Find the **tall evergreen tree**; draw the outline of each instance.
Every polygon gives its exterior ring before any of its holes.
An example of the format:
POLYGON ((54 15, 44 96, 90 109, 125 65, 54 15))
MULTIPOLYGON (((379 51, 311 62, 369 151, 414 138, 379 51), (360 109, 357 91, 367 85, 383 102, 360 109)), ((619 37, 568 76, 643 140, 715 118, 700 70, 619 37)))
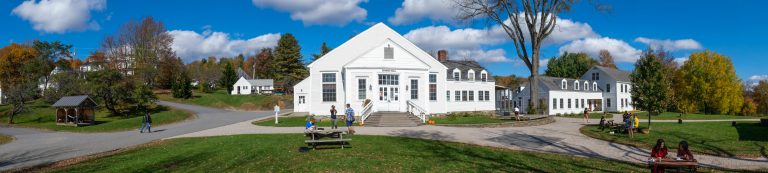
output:
POLYGON ((570 53, 566 52, 558 58, 551 58, 548 63, 547 68, 545 71, 545 75, 553 77, 572 78, 579 78, 585 73, 594 65, 597 64, 597 61, 591 58, 585 53, 570 53))
POLYGON ((328 47, 326 43, 327 42, 323 42, 320 49, 320 53, 318 54, 312 54, 313 58, 314 57, 312 61, 314 62, 320 58, 325 55, 333 49, 329 47, 328 47))
POLYGON ((632 83, 632 99, 635 107, 649 112, 648 123, 649 130, 651 126, 651 116, 656 115, 666 110, 666 106, 668 101, 667 96, 667 89, 669 84, 665 78, 668 75, 664 73, 664 67, 660 58, 649 49, 642 54, 640 59, 635 64, 635 69, 630 76, 632 83))
POLYGON ((227 88, 227 93, 231 93, 232 89, 233 91, 233 86, 238 79, 237 74, 234 69, 231 63, 228 62, 227 61, 224 69, 223 74, 220 80, 220 83, 222 86, 227 88))
POLYGON ((290 94, 294 81, 303 79, 309 74, 302 60, 301 48, 298 42, 292 34, 286 33, 281 36, 274 51, 274 61, 273 66, 274 78, 279 84, 282 87, 290 94))
POLYGON ((186 70, 182 70, 181 72, 174 81, 173 83, 173 87, 172 94, 174 98, 179 98, 188 99, 192 97, 192 89, 190 76, 186 70))

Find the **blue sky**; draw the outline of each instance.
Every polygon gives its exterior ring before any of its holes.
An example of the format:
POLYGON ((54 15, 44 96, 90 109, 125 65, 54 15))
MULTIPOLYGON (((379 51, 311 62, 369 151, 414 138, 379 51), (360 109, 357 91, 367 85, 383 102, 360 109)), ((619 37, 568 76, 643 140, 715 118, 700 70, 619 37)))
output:
MULTIPOLYGON (((508 75, 529 76, 527 69, 517 57, 513 46, 506 38, 494 31, 496 25, 481 19, 471 23, 456 22, 453 17, 456 13, 449 1, 435 0, 394 1, 390 0, 341 0, 292 2, 279 0, 242 0, 222 1, 176 0, 152 1, 144 0, 122 1, 113 0, 49 1, 33 1, 8 0, 0 2, 0 11, 4 11, 6 15, 0 15, 3 26, 0 30, 0 46, 37 39, 51 41, 58 40, 76 46, 78 58, 83 58, 98 47, 104 36, 116 32, 127 20, 139 20, 147 15, 163 22, 176 41, 177 54, 188 61, 212 55, 219 56, 231 56, 241 53, 250 54, 262 47, 273 46, 280 33, 293 33, 300 42, 305 59, 311 58, 310 54, 318 52, 321 43, 326 42, 332 47, 338 46, 352 36, 379 22, 383 22, 402 34, 428 52, 446 48, 451 58, 460 59, 464 58, 475 59, 487 66, 494 75, 508 75)), ((616 58, 621 69, 631 70, 638 53, 650 46, 668 48, 681 63, 690 53, 708 49, 732 57, 738 75, 744 80, 759 79, 768 79, 768 71, 763 68, 768 61, 763 55, 768 55, 768 23, 764 22, 768 15, 760 8, 768 5, 767 1, 744 1, 725 3, 714 1, 599 1, 613 8, 608 12, 599 12, 587 1, 578 4, 573 11, 561 14, 559 32, 543 49, 543 59, 554 57, 567 50, 593 54, 602 49, 609 50, 616 58)))

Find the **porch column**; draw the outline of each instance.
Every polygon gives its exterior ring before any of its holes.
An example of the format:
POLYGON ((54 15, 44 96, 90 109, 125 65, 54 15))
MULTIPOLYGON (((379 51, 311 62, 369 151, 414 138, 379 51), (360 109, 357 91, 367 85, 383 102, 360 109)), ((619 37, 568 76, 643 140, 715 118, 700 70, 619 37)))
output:
POLYGON ((77 108, 75 108, 75 124, 78 124, 79 122, 79 109, 77 108))
POLYGON ((64 108, 65 112, 65 118, 64 116, 65 120, 65 123, 68 123, 68 109, 64 108))

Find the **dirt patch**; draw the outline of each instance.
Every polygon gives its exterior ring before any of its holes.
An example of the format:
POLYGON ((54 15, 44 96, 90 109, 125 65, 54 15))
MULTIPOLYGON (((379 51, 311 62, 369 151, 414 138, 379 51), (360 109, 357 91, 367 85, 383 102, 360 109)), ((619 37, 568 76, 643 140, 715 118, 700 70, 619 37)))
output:
POLYGON ((248 102, 241 104, 239 109, 242 110, 251 111, 255 110, 259 110, 263 108, 257 106, 256 104, 248 102))

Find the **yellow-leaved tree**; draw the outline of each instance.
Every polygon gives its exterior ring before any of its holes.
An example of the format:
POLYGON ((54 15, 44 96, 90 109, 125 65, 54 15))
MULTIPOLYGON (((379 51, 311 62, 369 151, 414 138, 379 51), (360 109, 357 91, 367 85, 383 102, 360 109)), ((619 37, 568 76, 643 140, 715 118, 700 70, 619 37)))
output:
POLYGON ((702 112, 708 114, 736 114, 740 113, 744 100, 742 95, 743 89, 741 85, 741 81, 737 76, 730 57, 707 50, 702 52, 697 52, 690 55, 689 59, 682 66, 678 72, 679 79, 675 85, 678 96, 677 107, 684 112, 702 112))

